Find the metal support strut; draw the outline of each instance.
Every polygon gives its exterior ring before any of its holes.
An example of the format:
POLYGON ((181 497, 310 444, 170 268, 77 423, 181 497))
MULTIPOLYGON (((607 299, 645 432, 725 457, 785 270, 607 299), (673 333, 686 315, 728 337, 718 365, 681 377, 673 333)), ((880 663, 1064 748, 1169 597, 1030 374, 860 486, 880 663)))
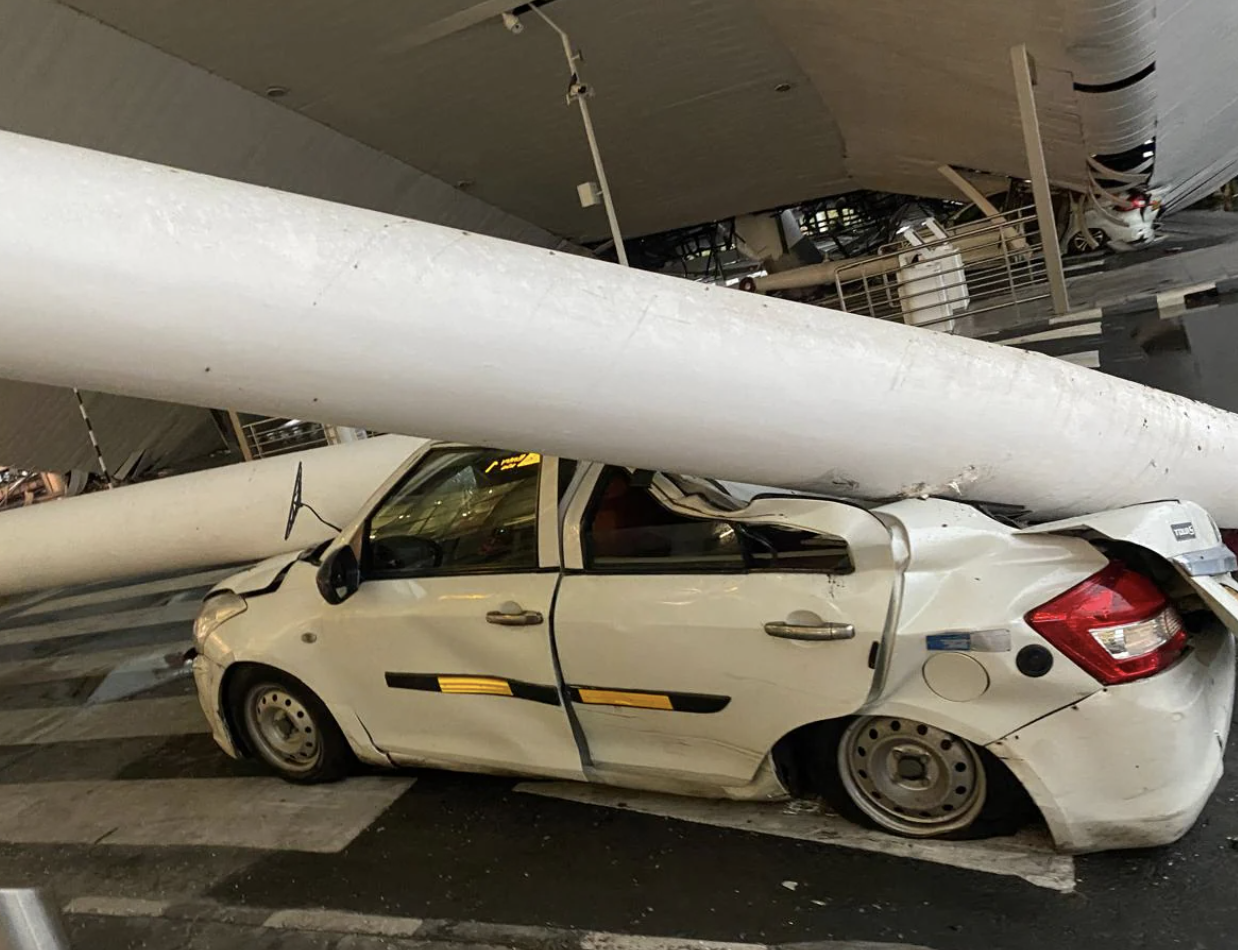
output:
POLYGON ((1035 102, 1032 61, 1025 45, 1021 44, 1012 48, 1011 53, 1015 84, 1036 210, 1040 225, 1042 247, 1055 314, 1068 314, 1070 307, 1052 203, 1052 197, 1035 102))
POLYGON ((592 92, 580 78, 577 64, 581 57, 579 53, 573 50, 569 36, 537 5, 531 9, 554 30, 560 37, 571 76, 568 98, 569 105, 573 100, 579 105, 580 111, 598 180, 598 184, 607 217, 619 264, 628 267, 628 260, 595 133, 587 101, 592 92))

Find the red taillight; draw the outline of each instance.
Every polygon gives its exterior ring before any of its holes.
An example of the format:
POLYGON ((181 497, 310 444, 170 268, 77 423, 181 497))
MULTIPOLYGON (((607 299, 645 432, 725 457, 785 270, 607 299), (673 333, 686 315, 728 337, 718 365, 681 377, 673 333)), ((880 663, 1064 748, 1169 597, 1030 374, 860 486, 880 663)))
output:
POLYGON ((1112 685, 1149 676, 1169 666, 1182 652, 1186 644, 1186 634, 1176 611, 1152 581, 1119 562, 1113 562, 1103 570, 1025 616, 1028 624, 1059 650, 1103 684, 1112 685))

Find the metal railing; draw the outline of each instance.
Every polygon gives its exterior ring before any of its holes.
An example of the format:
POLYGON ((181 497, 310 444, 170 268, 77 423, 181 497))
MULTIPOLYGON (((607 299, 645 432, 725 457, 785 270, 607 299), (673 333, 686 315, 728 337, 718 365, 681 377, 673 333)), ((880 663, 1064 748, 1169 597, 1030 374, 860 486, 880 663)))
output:
POLYGON ((0 510, 13 507, 21 507, 60 497, 66 493, 65 479, 58 473, 29 472, 0 466, 0 510))
POLYGON ((264 458, 291 452, 296 452, 331 444, 332 440, 329 436, 326 426, 320 423, 276 418, 260 418, 242 424, 241 429, 244 437, 254 458, 264 458))
POLYGON ((227 414, 246 461, 258 459, 372 437, 378 433, 368 430, 301 420, 243 415, 230 410, 227 414))
POLYGON ((1051 295, 1034 207, 1027 207, 945 229, 931 221, 903 231, 901 243, 885 246, 877 256, 841 263, 834 274, 833 300, 827 294, 816 302, 850 312, 950 331, 959 318, 1007 308, 1017 320, 1021 309, 1034 306, 1035 312, 1042 312, 1051 295))

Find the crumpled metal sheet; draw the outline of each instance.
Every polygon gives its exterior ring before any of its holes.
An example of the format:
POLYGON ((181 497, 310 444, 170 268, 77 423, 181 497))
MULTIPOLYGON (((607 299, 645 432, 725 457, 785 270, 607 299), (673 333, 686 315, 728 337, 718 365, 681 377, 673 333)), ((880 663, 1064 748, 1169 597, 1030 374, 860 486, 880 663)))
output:
POLYGON ((1166 211, 1185 206, 1202 198, 1238 174, 1238 4, 1232 0, 1159 0, 1156 74, 1158 126, 1154 187, 1161 189, 1166 211))
POLYGON ((1036 61, 1038 111, 1050 175, 1057 184, 1087 189, 1087 157, 1125 152, 1156 138, 1155 186, 1170 211, 1198 199, 1238 172, 1238 8, 1234 0, 1031 0, 1013 5, 973 0, 937 0, 930 16, 908 16, 902 0, 874 0, 861 4, 830 0, 755 0, 809 77, 841 132, 847 170, 859 186, 910 193, 953 195, 935 169, 941 162, 1023 178, 1027 168, 1011 77, 1009 47, 1025 42, 1036 61))
MULTIPOLYGON (((205 455, 223 446, 222 437, 208 409, 91 392, 81 393, 104 457, 113 472, 136 453, 143 453, 142 467, 156 467, 205 455)), ((0 379, 0 464, 37 471, 98 471, 97 460, 76 401, 70 389, 0 379)))

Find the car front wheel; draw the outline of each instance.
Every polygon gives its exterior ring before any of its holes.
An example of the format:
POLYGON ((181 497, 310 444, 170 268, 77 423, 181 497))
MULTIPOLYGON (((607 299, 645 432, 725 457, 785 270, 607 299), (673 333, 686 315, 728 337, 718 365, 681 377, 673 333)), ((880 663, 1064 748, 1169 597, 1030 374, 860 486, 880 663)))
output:
POLYGON ((272 669, 256 667, 240 671, 230 690, 233 721, 243 733, 246 747, 256 756, 289 781, 306 784, 333 781, 344 777, 351 761, 351 752, 335 721, 319 698, 296 678, 272 669))
POLYGON ((915 720, 878 716, 853 719, 838 731, 834 753, 837 768, 825 790, 845 816, 901 836, 916 838, 976 838, 1013 833, 1029 816, 1033 807, 1016 780, 998 760, 965 740, 936 727, 915 720))

